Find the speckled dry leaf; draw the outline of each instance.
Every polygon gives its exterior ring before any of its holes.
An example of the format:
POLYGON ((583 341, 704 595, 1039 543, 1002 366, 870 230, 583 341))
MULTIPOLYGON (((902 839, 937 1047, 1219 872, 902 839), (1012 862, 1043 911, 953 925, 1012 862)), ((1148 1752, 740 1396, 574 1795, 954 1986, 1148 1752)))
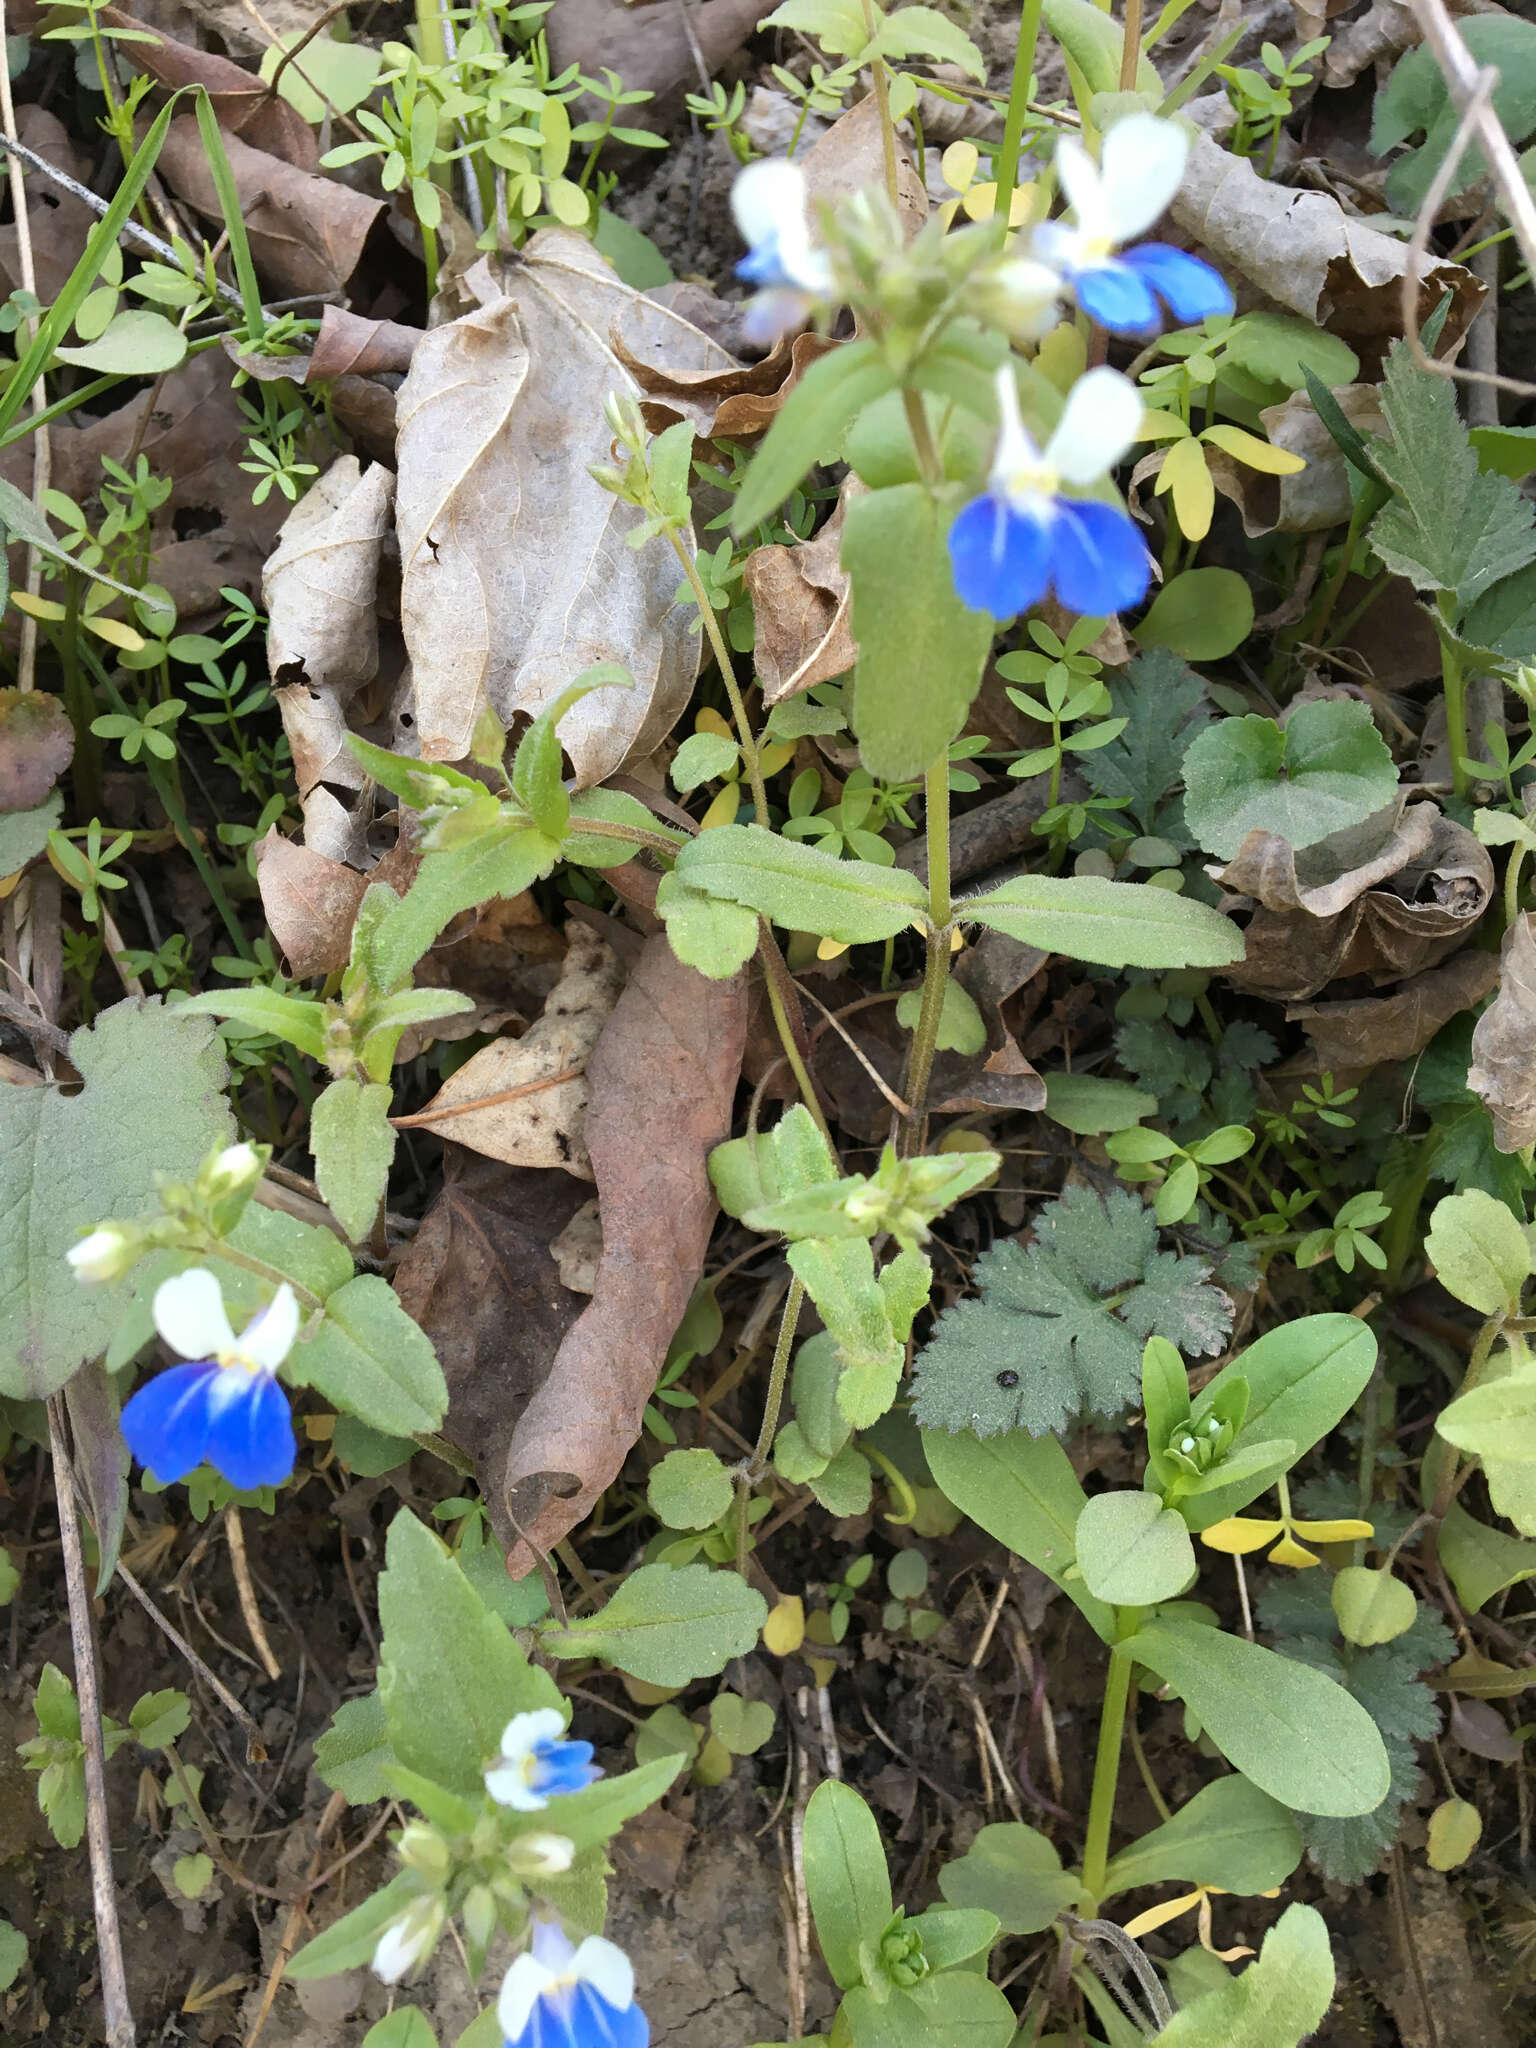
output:
POLYGON ((482 1048, 455 1072, 423 1111, 429 1129, 485 1155, 520 1167, 560 1167, 586 1181, 594 1178, 583 1130, 589 1093, 586 1074, 525 1096, 450 1115, 441 1115, 459 1105, 584 1067, 618 1000, 624 979, 622 963, 593 931, 573 921, 568 934, 570 942, 559 979, 546 1002, 543 1014, 520 1038, 501 1038, 482 1048))
POLYGON ((1502 942, 1499 993, 1475 1026, 1472 1042, 1472 1063, 1467 1076, 1468 1086, 1485 1101, 1493 1120, 1495 1144, 1501 1152, 1512 1153, 1536 1142, 1536 922, 1530 913, 1523 913, 1511 926, 1502 942))
POLYGON ((322 782, 341 790, 360 791, 367 782, 367 774, 346 743, 348 728, 340 701, 335 693, 301 682, 273 691, 292 752, 294 774, 302 801, 322 782))
MULTIPOLYGON (((232 134, 225 137, 226 152, 243 207, 254 260, 259 270, 290 294, 335 295, 352 275, 371 227, 383 209, 383 203, 327 176, 314 174, 250 146, 232 134)), ((173 120, 156 167, 179 197, 210 221, 222 219, 222 209, 195 118, 190 115, 173 120)))
POLYGON ((791 371, 794 338, 784 336, 769 354, 752 363, 744 363, 719 344, 718 362, 697 369, 679 370, 660 367, 635 354, 620 332, 613 337, 615 351, 641 390, 641 412, 649 429, 657 434, 676 421, 686 417, 702 439, 714 436, 720 406, 728 399, 745 393, 760 398, 777 394, 791 371))
MULTIPOLYGON (((1332 40, 1322 60, 1322 83, 1335 90, 1351 84, 1368 67, 1384 61, 1388 66, 1399 53, 1420 43, 1423 31, 1410 0, 1372 0, 1365 13, 1333 30, 1332 40)), ((1301 33, 1304 40, 1325 31, 1303 25, 1301 33)), ((1336 0, 1329 0, 1328 16, 1341 12, 1336 0)), ((1318 0, 1305 0, 1309 11, 1318 7, 1318 0)), ((1451 13, 1474 11, 1452 5, 1451 13)))
POLYGON ((592 785, 656 746, 687 704, 700 657, 690 606, 678 603, 679 565, 664 539, 631 549, 625 539, 640 517, 593 481, 586 465, 610 459, 610 432, 601 410, 609 392, 634 389, 609 340, 615 325, 646 360, 696 368, 719 358, 719 347, 682 319, 624 287, 583 236, 546 229, 504 271, 504 293, 482 263, 467 278, 482 301, 477 310, 431 331, 420 344, 397 400, 399 443, 397 518, 402 566, 402 624, 412 661, 421 752, 425 759, 462 759, 480 709, 488 701, 503 721, 539 710, 587 666, 611 660, 628 668, 634 689, 598 689, 563 719, 560 734, 581 786, 592 785))
MULTIPOLYGON (((1389 340, 1401 334, 1400 282, 1408 264, 1407 245, 1346 213, 1337 200, 1324 193, 1297 191, 1265 180, 1249 160, 1234 156, 1200 133, 1193 140, 1184 180, 1171 213, 1184 232, 1200 240, 1225 272, 1247 278, 1272 301, 1346 339, 1368 361, 1379 360, 1389 340)), ((1453 295, 1442 346, 1447 348, 1465 331, 1485 292, 1471 270, 1449 261, 1430 261, 1420 277, 1419 319, 1427 318, 1447 290, 1453 295)))
POLYGON ((4 688, 0 690, 0 814, 33 810, 42 804, 72 760, 75 743, 75 732, 61 698, 49 692, 4 688))
POLYGON ((392 523, 394 475, 377 462, 363 473, 355 455, 336 460, 289 512, 263 576, 263 597, 268 615, 268 661, 273 681, 285 685, 306 684, 335 693, 342 703, 378 672, 377 586, 380 554, 392 523))
POLYGON ((551 1242, 551 1252, 556 1262, 562 1284, 572 1292, 589 1296, 595 1291, 597 1270, 601 1259, 603 1239, 599 1204, 594 1198, 577 1210, 563 1230, 551 1242))
POLYGON ((745 560, 744 573, 756 624, 754 663, 765 704, 771 705, 846 673, 858 656, 852 633, 849 580, 839 560, 848 497, 865 488, 851 477, 845 481, 834 514, 810 540, 790 545, 771 545, 757 549, 745 560))
POLYGON ((705 1166, 708 1154, 729 1132, 745 1037, 746 999, 742 978, 710 982, 677 961, 663 935, 649 941, 588 1064, 590 1098, 585 1134, 602 1207, 603 1249, 592 1302, 567 1336, 514 1433, 501 1485, 485 1489, 496 1509, 504 1507, 522 1536, 508 1563, 515 1575, 525 1574, 536 1562, 530 1544, 545 1552, 574 1528, 617 1474, 636 1438, 662 1362, 701 1273, 716 1209, 705 1166))
POLYGON ((1493 894, 1493 869, 1488 853, 1465 828, 1424 802, 1408 807, 1383 848, 1353 864, 1340 862, 1342 834, 1298 854, 1271 834, 1253 833, 1218 879, 1261 902, 1245 927, 1245 962, 1222 972, 1235 986, 1279 1000, 1307 1002, 1337 979, 1365 975, 1379 986, 1403 981, 1439 964, 1466 942, 1493 894))
POLYGON ((1287 1071, 1360 1073, 1381 1064, 1414 1058, 1450 1019, 1480 1002, 1498 980, 1498 962, 1491 956, 1469 946, 1438 967, 1412 977, 1389 995, 1327 1003, 1290 1005, 1286 1020, 1302 1023, 1310 1044, 1300 1060, 1288 1063, 1287 1071))
MULTIPOLYGON (((799 160, 804 173, 813 222, 819 205, 833 206, 851 194, 872 187, 884 188, 885 174, 881 122, 877 99, 871 94, 839 118, 799 160)), ((926 221, 929 209, 928 193, 906 142, 898 137, 898 210, 905 238, 910 241, 926 221)))

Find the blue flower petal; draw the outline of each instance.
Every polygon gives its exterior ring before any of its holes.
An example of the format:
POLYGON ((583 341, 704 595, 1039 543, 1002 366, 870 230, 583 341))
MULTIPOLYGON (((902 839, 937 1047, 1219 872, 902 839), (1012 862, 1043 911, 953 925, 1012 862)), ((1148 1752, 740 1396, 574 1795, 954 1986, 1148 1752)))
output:
POLYGON ((1058 499, 1052 534, 1051 577, 1056 596, 1064 607, 1083 616, 1105 616, 1135 606, 1145 594, 1150 580, 1150 559, 1139 529, 1125 511, 1095 501, 1058 499))
POLYGON ((232 1369, 222 1377, 232 1383, 213 1390, 210 1425, 204 1455, 229 1483, 241 1492, 280 1484, 291 1475, 297 1451, 288 1399, 278 1381, 270 1374, 232 1369))
POLYGON ((166 1370, 139 1388, 125 1405, 120 1416, 120 1429, 133 1457, 165 1484, 181 1479, 204 1460, 211 1426, 211 1396, 220 1368, 211 1361, 185 1363, 166 1370))
POLYGON ((764 287, 781 286, 790 282, 785 272, 779 237, 775 234, 756 244, 735 266, 736 274, 744 280, 764 287))
POLYGON ((1070 278, 1077 305, 1109 333, 1144 337, 1157 331, 1161 324, 1161 315, 1152 286, 1127 262, 1113 260, 1072 271, 1070 278))
POLYGON ((1171 245, 1152 241, 1126 252, 1123 261, 1141 275, 1167 305, 1180 325, 1195 325, 1210 317, 1235 312, 1234 296, 1222 276, 1209 263, 1171 245))
POLYGON ((622 2008, 613 2007, 591 1984, 583 1982, 576 1987, 568 2022, 574 2048, 648 2048, 650 2031, 648 2023, 638 2004, 633 2002, 622 2008))
POLYGON ((1043 596, 1049 581, 1050 531, 1047 522, 1018 513, 1002 496, 988 492, 970 501, 958 514, 950 527, 948 543, 956 592, 967 607, 1002 619, 1015 617, 1043 596))
POLYGON ((563 1794, 583 1790, 603 1774, 593 1763, 593 1744, 579 1741, 557 1741, 538 1745, 534 1749, 539 1764, 532 1784, 536 1791, 548 1794, 563 1794))

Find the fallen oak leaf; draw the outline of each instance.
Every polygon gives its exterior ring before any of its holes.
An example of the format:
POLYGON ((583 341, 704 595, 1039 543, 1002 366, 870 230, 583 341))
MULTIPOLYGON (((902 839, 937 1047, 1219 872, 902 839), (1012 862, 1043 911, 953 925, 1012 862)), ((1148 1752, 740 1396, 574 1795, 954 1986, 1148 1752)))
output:
POLYGON ((343 703, 377 674, 379 663, 377 593, 380 556, 392 524, 395 478, 386 466, 376 463, 363 473, 355 455, 339 457, 293 507, 284 522, 263 574, 262 591, 268 618, 268 663, 274 683, 289 686, 300 683, 335 692, 343 703))
POLYGON ((744 978, 710 982, 678 961, 661 935, 651 938, 586 1066, 589 1097, 585 1136, 601 1204, 603 1248, 592 1301, 561 1344, 544 1381, 518 1420, 499 1484, 487 1489, 494 1517, 516 1535, 508 1570, 520 1578, 578 1523, 617 1474, 637 1436, 663 1360, 703 1269, 716 1204, 706 1171, 707 1154, 728 1135, 747 1028, 744 978))
POLYGON ((407 371, 425 330, 387 320, 368 319, 342 306, 327 305, 323 310, 304 381, 312 386, 349 374, 365 376, 407 371))

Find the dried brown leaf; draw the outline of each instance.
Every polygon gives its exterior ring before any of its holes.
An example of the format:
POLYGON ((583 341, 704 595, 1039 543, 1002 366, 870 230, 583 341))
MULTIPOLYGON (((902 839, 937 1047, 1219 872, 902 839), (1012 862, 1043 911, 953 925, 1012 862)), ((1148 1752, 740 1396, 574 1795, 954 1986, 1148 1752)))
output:
MULTIPOLYGON (((1304 458, 1305 470, 1278 477, 1249 467, 1212 445, 1205 449, 1207 466, 1217 490, 1238 506, 1247 535, 1253 539, 1272 532, 1320 532, 1348 522, 1352 507, 1349 465, 1305 392, 1297 392, 1280 405, 1263 409, 1259 415, 1272 445, 1304 458)), ((1364 435, 1384 432, 1379 386, 1358 384, 1335 387, 1333 394, 1346 418, 1364 435)))
POLYGON ((357 908, 368 885, 383 881, 403 893, 417 865, 417 857, 403 839, 367 874, 284 837, 272 828, 256 847, 257 878, 265 918, 295 980, 340 970, 347 963, 357 908))
POLYGON ((320 154, 314 131, 294 106, 271 91, 261 78, 226 57, 191 45, 117 7, 102 8, 100 19, 110 26, 153 34, 158 40, 132 44, 132 63, 172 91, 197 84, 207 89, 220 125, 227 134, 303 170, 314 171, 320 154))
POLYGON ((499 290, 486 263, 469 274, 483 302, 476 311, 432 330, 419 345, 397 402, 399 425, 397 519, 402 567, 402 624, 412 661, 420 748, 424 759, 462 759, 480 709, 488 701, 503 722, 538 711, 589 665, 612 660, 628 668, 636 687, 599 689, 577 704, 562 722, 561 736, 580 787, 596 783, 659 742, 688 703, 701 643, 691 631, 692 607, 678 602, 679 566, 664 540, 630 549, 625 537, 641 516, 597 485, 586 466, 610 459, 610 431, 601 411, 608 394, 631 383, 608 338, 617 323, 645 359, 692 367, 719 358, 718 347, 683 320, 622 285, 585 238, 568 230, 545 230, 531 239, 499 290))
MULTIPOLYGON (((627 88, 644 90, 662 99, 685 84, 697 90, 701 67, 707 76, 724 63, 755 30, 764 11, 762 0, 712 0, 708 6, 693 6, 690 0, 663 0, 637 9, 621 0, 563 0, 547 17, 552 68, 557 72, 572 64, 593 77, 609 66, 621 76, 627 88)), ((644 116, 636 107, 625 114, 644 116)))
POLYGON ((327 305, 323 310, 304 382, 311 386, 348 374, 405 373, 425 330, 387 320, 368 319, 341 306, 327 305))
POLYGON ((32 810, 42 804, 72 760, 75 742, 74 729, 61 699, 47 692, 4 688, 0 690, 0 813, 32 810))
POLYGON ((604 1247, 592 1302, 563 1342, 545 1380, 518 1421, 500 1485, 487 1490, 523 1537, 509 1561, 514 1574, 525 1574, 536 1562, 532 1545, 545 1552, 579 1522, 616 1475, 636 1438, 665 1353, 702 1271, 716 1207, 705 1164, 710 1150, 728 1135, 745 1034, 746 1000, 743 980, 708 981, 676 960, 664 935, 651 938, 588 1064, 589 1104, 585 1134, 601 1204, 604 1247))
POLYGON ((1516 1152, 1536 1141, 1536 918, 1525 912, 1509 927, 1501 947, 1499 992, 1474 1029, 1467 1086, 1484 1100, 1493 1120, 1495 1145, 1501 1152, 1516 1152))
POLYGON ((595 1177, 583 1132, 590 1088, 584 1070, 620 996, 625 971, 613 952, 585 925, 572 923, 564 966, 539 1019, 519 1038, 500 1038, 479 1050, 454 1073, 418 1116, 421 1126, 504 1163, 529 1168, 559 1167, 586 1181, 595 1177), (460 1106, 574 1071, 577 1077, 519 1097, 468 1111, 460 1106))
POLYGON ((1274 835, 1254 832, 1218 879, 1261 903, 1245 928, 1245 961, 1224 973, 1234 985, 1278 1000, 1306 1002, 1337 979, 1363 974, 1379 986, 1407 979, 1437 965, 1462 945, 1493 896, 1493 869, 1487 852, 1470 832, 1425 802, 1408 807, 1380 849, 1352 861, 1343 849, 1361 844, 1358 835, 1341 834, 1299 854, 1274 835))
POLYGON ((263 577, 263 599, 268 615, 268 661, 273 681, 286 686, 303 683, 335 693, 343 704, 379 671, 377 587, 381 551, 392 525, 395 478, 392 471, 377 462, 363 473, 355 455, 337 459, 288 514, 263 577))
MULTIPOLYGON (((878 100, 872 93, 839 118, 798 161, 804 173, 812 220, 820 206, 833 206, 854 193, 873 187, 884 189, 885 176, 883 136, 878 100)), ((928 193, 905 139, 897 137, 897 209, 905 239, 911 241, 926 221, 929 209, 928 193)))
POLYGON ((474 1457, 493 1522, 506 1545, 515 1535, 500 1509, 501 1477, 518 1418, 545 1376, 562 1339, 585 1306, 584 1298, 564 1288, 550 1247, 588 1197, 586 1185, 562 1172, 512 1169, 448 1142, 444 1149, 444 1185, 400 1262, 393 1284, 404 1308, 432 1339, 448 1382, 450 1404, 445 1429, 450 1439, 474 1457))
POLYGON ((1302 1023, 1310 1044, 1303 1060, 1290 1062, 1287 1071, 1360 1073, 1377 1065, 1415 1057, 1451 1018, 1479 1003, 1498 980, 1498 963, 1491 955, 1467 947, 1444 964, 1409 979, 1390 995, 1327 1003, 1291 1005, 1286 1019, 1302 1023))
MULTIPOLYGON (((226 151, 242 206, 255 264, 290 295, 326 295, 337 293, 353 273, 369 233, 385 204, 333 179, 314 174, 248 144, 232 133, 225 138, 226 151)), ((222 220, 222 208, 195 118, 187 115, 172 122, 156 167, 176 194, 209 220, 222 220)))
MULTIPOLYGON (((1171 215, 1183 230, 1203 243, 1225 272, 1246 277, 1274 302, 1347 339, 1368 364, 1378 364, 1390 339, 1401 335, 1400 285, 1410 257, 1406 245, 1350 215, 1328 194, 1293 190, 1264 179, 1249 160, 1229 154, 1204 134, 1194 136, 1183 182, 1171 215)), ((1453 296, 1440 347, 1450 348, 1470 323, 1484 296, 1484 287, 1468 268, 1448 261, 1431 260, 1420 273, 1419 320, 1427 319, 1447 290, 1453 296)))
POLYGON ((843 675, 857 660, 857 645, 851 631, 851 596, 848 578, 839 559, 848 498, 865 488, 852 476, 845 481, 833 516, 806 542, 761 547, 748 556, 743 569, 756 623, 754 663, 766 706, 843 675))
MULTIPOLYGON (((86 203, 35 172, 27 172, 27 212, 31 238, 36 293, 45 305, 55 301, 78 260, 97 217, 86 203)), ((17 110, 17 138, 52 165, 81 182, 89 182, 92 162, 76 150, 63 123, 52 113, 35 104, 17 110)), ((0 270, 9 291, 23 287, 17 225, 10 219, 0 229, 0 270)))

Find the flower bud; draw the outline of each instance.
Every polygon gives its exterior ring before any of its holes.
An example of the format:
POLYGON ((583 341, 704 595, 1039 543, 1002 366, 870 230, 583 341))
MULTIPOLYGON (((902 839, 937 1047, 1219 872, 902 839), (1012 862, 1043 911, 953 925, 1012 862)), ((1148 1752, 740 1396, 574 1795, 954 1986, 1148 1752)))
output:
POLYGON ((465 1896, 461 1910, 465 1932, 472 1946, 482 1950, 488 1947, 496 1929, 498 1917, 497 1899, 490 1886, 477 1883, 465 1896))
POLYGON ((426 1895, 416 1900, 386 1926, 374 1951, 372 1966, 374 1972, 385 1984, 394 1984, 425 1961, 435 1948, 446 1918, 443 1902, 435 1895, 426 1895))
POLYGON ((211 1189, 222 1191, 226 1187, 236 1187, 254 1183, 263 1170, 263 1160, 260 1150, 248 1142, 242 1142, 225 1148, 216 1155, 207 1171, 207 1178, 211 1189))
POLYGON ((574 1845, 568 1838, 554 1833, 536 1832, 519 1836, 512 1844, 509 1852, 512 1866, 518 1875, 530 1878, 557 1876, 569 1870, 574 1859, 574 1845))
POLYGON ((403 1830, 395 1847, 401 1862, 435 1884, 445 1881, 451 1867, 451 1854, 448 1844, 434 1827, 421 1821, 411 1821, 403 1830))
POLYGON ((114 1223, 100 1226, 68 1250, 65 1255, 77 1279, 88 1284, 102 1284, 121 1278, 133 1265, 138 1255, 138 1247, 135 1237, 114 1223))

